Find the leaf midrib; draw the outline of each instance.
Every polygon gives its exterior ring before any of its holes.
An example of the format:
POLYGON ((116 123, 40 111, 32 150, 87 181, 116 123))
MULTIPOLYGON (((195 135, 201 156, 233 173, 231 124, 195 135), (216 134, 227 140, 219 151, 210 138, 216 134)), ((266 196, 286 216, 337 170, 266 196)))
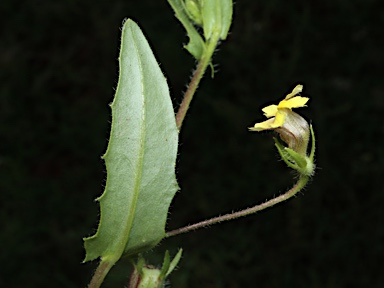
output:
POLYGON ((129 27, 132 36, 133 44, 135 48, 137 57, 138 59, 140 74, 142 96, 141 99, 143 99, 142 104, 142 112, 143 114, 140 120, 140 146, 138 157, 138 161, 136 166, 135 181, 133 191, 133 195, 131 203, 129 209, 127 220, 122 231, 121 239, 117 241, 118 245, 118 255, 117 260, 122 255, 128 243, 130 234, 135 216, 137 204, 139 196, 140 189, 142 177, 144 159, 144 155, 145 123, 146 114, 145 113, 145 92, 144 94, 145 87, 144 83, 143 78, 142 60, 138 51, 137 43, 133 32, 132 27, 129 27))

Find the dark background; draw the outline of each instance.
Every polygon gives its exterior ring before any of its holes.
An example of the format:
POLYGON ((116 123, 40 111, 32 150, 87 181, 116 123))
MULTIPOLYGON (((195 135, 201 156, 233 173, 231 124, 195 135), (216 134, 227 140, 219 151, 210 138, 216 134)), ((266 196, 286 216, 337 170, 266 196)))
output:
MULTIPOLYGON (((383 8, 379 0, 271 1, 238 0, 234 8, 234 20, 230 36, 220 46, 214 58, 217 71, 215 78, 205 77, 193 102, 181 134, 177 173, 181 190, 172 204, 168 229, 174 229, 213 216, 259 203, 283 192, 294 183, 292 174, 277 157, 271 133, 249 133, 246 128, 263 119, 260 107, 281 98, 299 82, 305 83, 305 92, 312 98, 309 107, 301 112, 314 123, 318 141, 317 174, 304 192, 288 202, 250 217, 226 223, 166 240, 148 256, 153 264, 159 264, 166 248, 175 254, 178 247, 183 247, 184 255, 178 269, 170 278, 173 287, 383 287, 384 231, 383 223, 384 105, 383 8)), ((103 163, 100 158, 105 150, 109 131, 110 111, 108 104, 112 99, 117 80, 119 36, 123 18, 129 17, 137 21, 147 36, 167 78, 175 105, 179 104, 195 62, 182 46, 187 40, 185 33, 165 0, 161 1, 15 1, 2 1, 0 56, 1 73, 0 100, 0 198, 1 287, 85 287, 97 263, 80 264, 83 258, 82 237, 93 234, 98 220, 98 205, 92 200, 102 193, 105 176, 103 163)), ((131 263, 122 260, 110 273, 103 287, 123 287, 127 282, 131 263)))

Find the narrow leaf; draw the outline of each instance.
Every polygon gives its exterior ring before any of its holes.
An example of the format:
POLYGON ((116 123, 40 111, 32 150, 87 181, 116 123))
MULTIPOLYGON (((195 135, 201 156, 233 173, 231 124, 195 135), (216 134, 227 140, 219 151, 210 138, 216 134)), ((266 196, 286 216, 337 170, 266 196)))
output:
POLYGON ((232 0, 224 0, 222 1, 221 12, 221 24, 222 24, 221 28, 222 28, 220 37, 223 41, 224 40, 226 39, 232 22, 233 6, 232 0))
POLYGON ((175 256, 171 262, 169 266, 169 268, 166 274, 166 277, 175 269, 179 262, 181 258, 182 254, 183 249, 182 251, 181 247, 178 252, 175 256))
POLYGON ((186 30, 189 38, 189 42, 184 48, 189 52, 198 60, 200 59, 203 53, 205 48, 205 44, 202 38, 188 17, 185 11, 181 0, 168 0, 168 1, 175 13, 176 18, 180 21, 186 30))
POLYGON ((170 255, 168 250, 166 250, 164 257, 163 263, 161 268, 160 277, 161 279, 165 279, 167 273, 169 269, 170 263, 170 255))
POLYGON ((176 126, 174 113, 166 81, 152 52, 147 41, 138 26, 131 20, 127 20, 123 26, 119 61, 120 65, 120 74, 115 97, 111 105, 112 111, 112 120, 109 144, 104 156, 107 172, 107 178, 105 190, 99 199, 101 213, 99 226, 96 234, 84 240, 86 255, 85 261, 93 260, 101 256, 103 261, 110 260, 115 262, 123 255, 133 255, 151 248, 157 244, 165 235, 165 226, 169 205, 178 188, 175 176, 175 165, 178 141, 178 131, 176 126))

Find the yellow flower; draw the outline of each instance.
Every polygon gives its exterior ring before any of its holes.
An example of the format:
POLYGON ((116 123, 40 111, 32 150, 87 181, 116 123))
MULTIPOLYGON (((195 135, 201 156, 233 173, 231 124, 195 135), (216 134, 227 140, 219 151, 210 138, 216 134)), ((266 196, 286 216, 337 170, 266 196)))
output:
POLYGON ((308 146, 310 132, 308 122, 301 116, 291 110, 294 108, 305 107, 309 99, 306 97, 297 96, 303 89, 303 85, 297 85, 292 92, 287 95, 284 100, 280 101, 278 105, 270 105, 262 109, 268 120, 255 124, 254 127, 249 128, 250 131, 255 131, 274 130, 279 134, 281 139, 293 150, 302 155, 306 155, 307 146, 308 146))
POLYGON ((307 102, 308 102, 309 98, 305 97, 297 96, 303 89, 303 85, 297 85, 290 94, 287 95, 284 100, 280 101, 278 105, 270 105, 262 109, 266 118, 271 118, 261 123, 257 123, 252 127, 248 130, 255 131, 259 131, 275 129, 283 126, 289 113, 293 113, 291 109, 294 108, 305 107, 307 102))

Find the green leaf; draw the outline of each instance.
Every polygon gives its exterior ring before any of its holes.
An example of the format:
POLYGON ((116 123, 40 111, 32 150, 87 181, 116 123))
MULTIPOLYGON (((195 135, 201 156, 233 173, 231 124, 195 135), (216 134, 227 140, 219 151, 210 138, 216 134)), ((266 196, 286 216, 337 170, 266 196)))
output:
POLYGON ((223 0, 221 4, 221 32, 220 37, 223 41, 224 40, 226 39, 232 22, 233 8, 233 4, 232 0, 223 0))
POLYGON ((175 256, 171 262, 169 266, 169 268, 166 274, 166 277, 175 269, 179 262, 181 258, 183 250, 180 248, 178 252, 175 256))
POLYGON ((175 13, 176 18, 180 21, 186 30, 190 41, 184 48, 189 52, 196 58, 194 59, 200 60, 204 51, 205 47, 205 43, 204 41, 190 20, 184 9, 183 5, 182 0, 167 0, 173 9, 175 13))
POLYGON ((183 249, 182 251, 181 247, 178 252, 175 256, 171 262, 170 257, 168 250, 165 253, 165 254, 162 267, 161 269, 160 278, 163 279, 164 279, 169 276, 171 272, 175 269, 179 262, 181 258, 183 249))
POLYGON ((99 226, 96 234, 84 240, 86 256, 84 261, 88 261, 101 257, 103 261, 110 261, 115 262, 123 255, 133 255, 154 247, 165 235, 165 227, 169 205, 178 188, 175 176, 175 166, 178 142, 178 131, 176 126, 174 112, 169 94, 168 86, 150 47, 139 27, 131 20, 127 20, 123 26, 119 61, 120 65, 120 74, 115 97, 111 105, 112 111, 112 120, 109 144, 104 156, 107 172, 107 178, 105 190, 101 197, 97 199, 100 203, 101 216, 99 226))
POLYGON ((170 261, 170 257, 169 252, 170 251, 166 250, 164 257, 163 263, 161 268, 160 277, 161 279, 165 279, 166 276, 169 269, 171 259, 170 261))

